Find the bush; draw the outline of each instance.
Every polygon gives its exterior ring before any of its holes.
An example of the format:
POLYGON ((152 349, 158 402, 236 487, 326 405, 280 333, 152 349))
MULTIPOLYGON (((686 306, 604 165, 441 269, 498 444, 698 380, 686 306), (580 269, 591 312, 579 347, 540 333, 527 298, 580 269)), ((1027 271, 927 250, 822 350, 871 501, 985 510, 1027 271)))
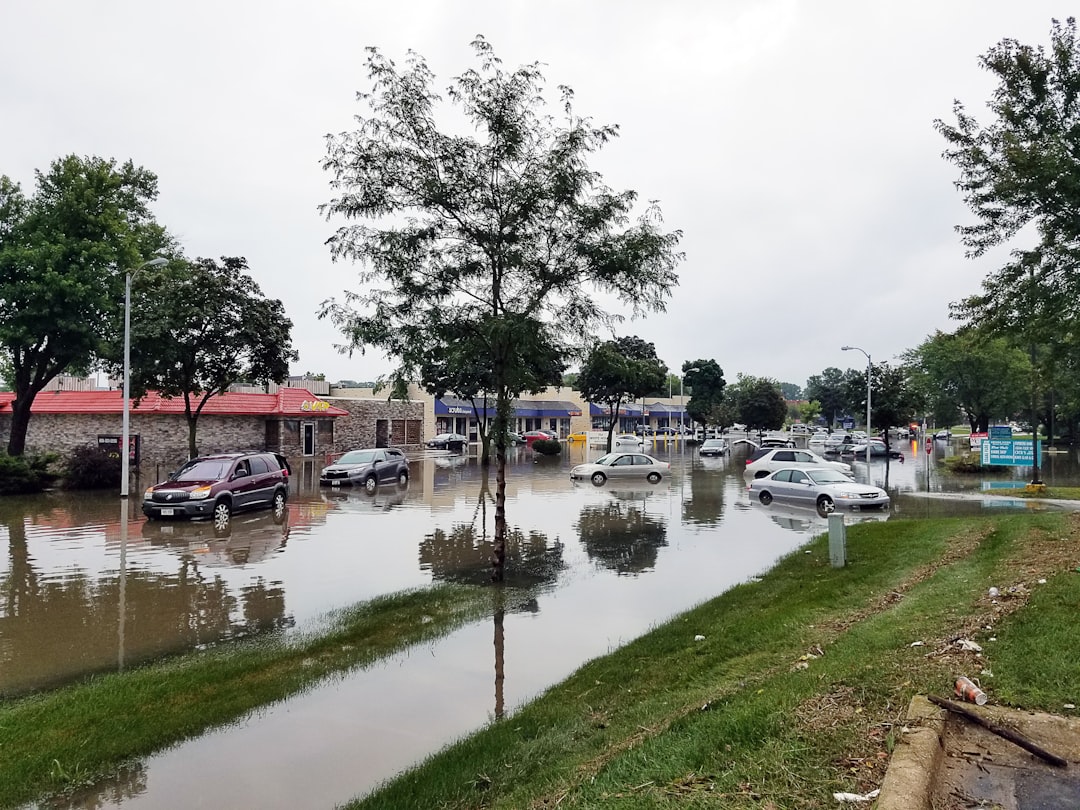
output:
POLYGON ((562 445, 560 441, 553 439, 538 439, 533 442, 532 447, 534 451, 543 455, 552 456, 560 454, 562 449, 562 445))
POLYGON ((1001 475, 1011 472, 1011 467, 999 465, 981 465, 981 455, 972 453, 964 453, 963 455, 946 458, 944 464, 947 471, 954 473, 989 475, 1001 475))
POLYGON ((32 456, 10 456, 5 453, 0 453, 0 495, 33 493, 42 491, 56 480, 56 475, 50 471, 50 465, 56 460, 56 456, 51 454, 32 456))
POLYGON ((69 489, 99 489, 119 487, 121 478, 121 459, 110 455, 96 446, 79 447, 73 452, 67 463, 64 486, 69 489))

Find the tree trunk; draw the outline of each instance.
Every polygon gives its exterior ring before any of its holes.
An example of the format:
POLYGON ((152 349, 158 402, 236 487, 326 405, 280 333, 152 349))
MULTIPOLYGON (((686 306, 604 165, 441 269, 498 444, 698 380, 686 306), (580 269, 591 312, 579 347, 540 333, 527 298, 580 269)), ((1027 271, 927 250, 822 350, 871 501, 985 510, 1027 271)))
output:
POLYGON ((22 456, 25 450, 25 444, 31 413, 31 408, 35 394, 28 392, 18 396, 12 403, 11 425, 7 453, 11 456, 22 456))
POLYGON ((503 582, 505 574, 506 538, 507 526, 505 507, 506 495, 506 454, 505 447, 496 445, 496 483, 495 506, 495 533, 492 552, 491 570, 491 580, 497 582, 503 582))
POLYGON ((197 457, 198 454, 196 442, 196 435, 198 415, 188 414, 187 418, 188 428, 189 460, 197 457))

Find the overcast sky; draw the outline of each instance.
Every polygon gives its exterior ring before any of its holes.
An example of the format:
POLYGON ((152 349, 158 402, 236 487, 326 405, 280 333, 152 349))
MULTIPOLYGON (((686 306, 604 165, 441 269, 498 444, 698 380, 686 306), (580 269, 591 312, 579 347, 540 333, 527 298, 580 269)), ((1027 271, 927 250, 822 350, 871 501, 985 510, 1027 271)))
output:
POLYGON ((325 241, 334 229, 315 210, 330 198, 329 177, 320 167, 326 135, 352 128, 356 92, 368 90, 363 48, 372 44, 400 63, 410 48, 425 57, 441 88, 475 62, 468 42, 483 33, 507 67, 540 60, 551 89, 564 82, 575 89, 577 112, 621 127, 621 135, 594 160, 609 186, 660 201, 667 226, 684 232, 680 283, 666 312, 623 325, 619 332, 651 340, 670 369, 697 358, 715 358, 732 382, 740 372, 799 384, 828 366, 863 368, 865 358, 840 346, 858 345, 879 361, 894 359, 937 329, 952 330, 947 304, 978 290, 982 277, 1002 259, 967 260, 953 226, 972 220, 953 184, 957 170, 941 158, 944 142, 931 126, 935 117, 951 121, 954 98, 983 121, 993 84, 977 58, 1005 37, 1048 46, 1051 20, 1071 13, 1062 3, 1010 0, 747 0, 664 2, 637 0, 399 2, 234 0, 5 0, 0 11, 0 170, 32 192, 33 172, 70 153, 132 160, 158 174, 160 195, 154 211, 191 257, 245 255, 264 294, 284 300, 300 358, 293 372, 324 372, 331 381, 373 379, 392 366, 376 349, 349 357, 334 350, 341 335, 316 315, 320 302, 355 287, 355 267, 331 262, 325 241))

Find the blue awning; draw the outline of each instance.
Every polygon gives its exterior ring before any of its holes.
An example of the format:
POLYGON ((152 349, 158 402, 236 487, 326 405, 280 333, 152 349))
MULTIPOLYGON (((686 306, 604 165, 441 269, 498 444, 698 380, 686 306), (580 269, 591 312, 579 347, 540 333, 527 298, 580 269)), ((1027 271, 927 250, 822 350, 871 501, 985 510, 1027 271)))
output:
MULTIPOLYGON (((532 400, 516 400, 513 404, 513 416, 521 418, 538 418, 542 417, 565 418, 582 415, 580 407, 573 403, 562 401, 532 400)), ((496 414, 496 406, 494 400, 488 400, 486 409, 482 407, 483 400, 477 400, 477 407, 474 412, 473 404, 467 400, 448 396, 434 400, 434 413, 438 416, 446 415, 472 417, 477 414, 482 417, 493 419, 496 414)))

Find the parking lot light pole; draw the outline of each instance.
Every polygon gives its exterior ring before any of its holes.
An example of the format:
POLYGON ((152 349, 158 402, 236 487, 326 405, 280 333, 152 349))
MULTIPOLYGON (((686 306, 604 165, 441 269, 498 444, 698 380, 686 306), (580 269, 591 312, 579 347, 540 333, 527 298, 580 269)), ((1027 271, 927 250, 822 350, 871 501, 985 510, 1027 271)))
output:
POLYGON ((129 492, 129 471, 130 413, 130 327, 131 287, 133 278, 144 269, 163 266, 169 261, 164 257, 156 257, 140 265, 125 275, 123 366, 123 386, 121 464, 121 498, 127 499, 129 492))
POLYGON ((862 352, 867 357, 867 411, 866 422, 867 444, 866 459, 868 467, 868 482, 869 480, 869 466, 871 454, 870 440, 871 438, 871 371, 872 367, 870 354, 861 348, 854 346, 844 346, 840 348, 844 351, 855 350, 862 352))

